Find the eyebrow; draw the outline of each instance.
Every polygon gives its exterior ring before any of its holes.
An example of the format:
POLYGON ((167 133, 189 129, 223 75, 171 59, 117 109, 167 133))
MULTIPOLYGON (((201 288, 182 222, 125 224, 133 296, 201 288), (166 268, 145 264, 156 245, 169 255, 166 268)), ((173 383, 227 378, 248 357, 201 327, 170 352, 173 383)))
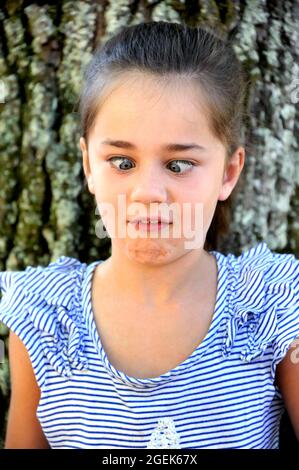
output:
MULTIPOLYGON (((195 143, 170 143, 163 146, 161 147, 164 149, 168 151, 185 151, 190 149, 194 149, 205 150, 205 147, 195 143)), ((101 142, 102 145, 107 145, 114 146, 120 148, 124 148, 129 149, 136 150, 137 148, 133 143, 121 140, 117 140, 107 139, 101 142)))

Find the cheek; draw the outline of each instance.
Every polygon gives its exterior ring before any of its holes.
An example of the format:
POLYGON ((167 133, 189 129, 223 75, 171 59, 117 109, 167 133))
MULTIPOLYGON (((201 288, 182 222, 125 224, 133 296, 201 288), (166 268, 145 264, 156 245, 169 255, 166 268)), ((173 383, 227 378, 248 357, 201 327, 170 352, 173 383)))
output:
POLYGON ((114 186, 112 181, 111 183, 111 175, 109 175, 104 165, 99 165, 92 169, 92 171, 94 184, 96 197, 97 197, 97 200, 104 200, 108 197, 110 198, 113 193, 113 190, 114 186))
POLYGON ((102 200, 109 199, 109 200, 113 199, 117 200, 117 194, 127 194, 128 190, 128 184, 125 178, 121 178, 120 175, 116 175, 108 165, 105 161, 103 163, 94 168, 93 172, 96 192, 97 198, 102 200))
POLYGON ((221 177, 215 168, 214 171, 208 172, 206 174, 202 174, 202 178, 198 178, 197 181, 192 183, 180 196, 181 203, 184 201, 188 201, 193 205, 192 211, 193 227, 199 227, 200 223, 200 218, 204 227, 208 227, 214 215, 215 209, 218 201, 218 197, 221 186, 221 177))
POLYGON ((107 178, 103 177, 103 175, 101 175, 96 179, 95 196, 97 207, 97 214, 101 219, 104 225, 110 234, 114 232, 116 224, 122 219, 126 220, 126 198, 123 191, 118 185, 114 185, 111 181, 111 177, 107 178))
POLYGON ((183 202, 189 202, 193 204, 197 202, 207 205, 217 197, 219 190, 219 183, 217 183, 217 176, 213 175, 209 177, 203 174, 202 177, 197 178, 196 181, 189 181, 188 184, 184 185, 177 194, 177 200, 183 202))

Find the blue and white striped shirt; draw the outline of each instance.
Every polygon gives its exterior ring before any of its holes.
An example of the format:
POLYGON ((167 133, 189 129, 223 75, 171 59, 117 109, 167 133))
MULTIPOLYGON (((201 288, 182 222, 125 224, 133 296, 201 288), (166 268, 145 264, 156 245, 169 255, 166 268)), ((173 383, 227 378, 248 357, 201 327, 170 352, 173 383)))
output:
POLYGON ((159 377, 142 379, 129 376, 113 367, 102 346, 93 315, 91 303, 91 280, 94 269, 101 260, 88 265, 74 258, 62 256, 45 267, 28 267, 23 271, 0 271, 0 286, 3 293, 0 305, 0 320, 19 336, 28 351, 41 395, 37 410, 37 416, 51 448, 101 448, 105 449, 170 448, 194 449, 207 448, 277 448, 279 443, 279 424, 284 407, 280 392, 274 382, 276 365, 285 355, 292 341, 299 336, 299 261, 293 254, 279 254, 271 251, 263 241, 239 256, 212 251, 217 260, 218 272, 217 298, 213 317, 207 334, 190 356, 176 367, 159 377))

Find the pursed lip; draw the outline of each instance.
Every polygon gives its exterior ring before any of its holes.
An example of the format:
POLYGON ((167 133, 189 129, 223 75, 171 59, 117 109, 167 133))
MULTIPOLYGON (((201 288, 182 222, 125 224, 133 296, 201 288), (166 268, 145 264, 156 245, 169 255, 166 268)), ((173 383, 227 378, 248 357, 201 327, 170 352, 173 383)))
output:
POLYGON ((148 217, 144 217, 142 218, 136 218, 127 222, 132 223, 161 223, 170 224, 173 222, 160 217, 151 217, 153 218, 148 217))

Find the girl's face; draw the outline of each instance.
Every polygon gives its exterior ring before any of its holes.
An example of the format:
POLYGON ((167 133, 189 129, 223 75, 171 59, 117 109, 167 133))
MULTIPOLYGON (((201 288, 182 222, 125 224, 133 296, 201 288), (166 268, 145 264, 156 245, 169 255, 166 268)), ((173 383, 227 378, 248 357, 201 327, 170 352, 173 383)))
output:
POLYGON ((244 163, 244 149, 240 147, 225 166, 225 146, 212 132, 209 126, 206 108, 197 88, 189 82, 176 79, 160 82, 147 75, 127 74, 128 79, 115 87, 102 104, 88 137, 88 147, 84 138, 80 139, 84 170, 90 192, 95 195, 100 214, 112 241, 112 254, 125 255, 134 261, 151 264, 167 263, 180 257, 190 250, 185 243, 202 250, 218 200, 225 200, 234 188, 244 163), (154 227, 145 232, 128 221, 134 219, 134 215, 150 216, 159 215, 174 222, 157 231, 154 227), (119 236, 120 224, 126 231, 119 236), (114 208, 115 213, 109 211, 108 207, 114 208), (172 207, 174 212, 166 210, 172 207), (196 239, 197 243, 189 243, 196 239))

